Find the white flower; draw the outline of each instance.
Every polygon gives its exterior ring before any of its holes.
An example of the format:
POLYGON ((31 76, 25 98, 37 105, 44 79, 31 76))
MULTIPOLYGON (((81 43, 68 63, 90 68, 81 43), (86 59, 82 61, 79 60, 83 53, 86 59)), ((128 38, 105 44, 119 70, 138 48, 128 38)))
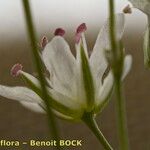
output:
MULTIPOLYGON (((46 38, 43 38, 41 46, 44 49, 41 55, 42 60, 50 74, 50 78, 46 78, 48 84, 47 88, 48 90, 51 107, 55 114, 60 117, 65 119, 72 120, 80 120, 85 112, 92 112, 95 114, 102 110, 104 106, 108 101, 112 92, 114 82, 113 77, 111 69, 108 74, 104 79, 104 74, 108 66, 104 53, 104 49, 110 48, 109 37, 109 25, 108 20, 101 30, 98 36, 94 48, 89 58, 89 52, 88 52, 86 43, 84 35, 86 28, 86 24, 81 24, 78 28, 76 32, 76 57, 72 54, 68 44, 62 36, 66 33, 60 28, 56 30, 55 35, 56 35, 48 44, 46 38)), ((0 95, 10 99, 16 100, 26 107, 37 112, 45 112, 45 106, 44 102, 41 98, 41 91, 39 81, 34 77, 26 72, 22 71, 22 67, 20 64, 16 64, 11 71, 12 76, 22 76, 27 82, 30 88, 22 87, 11 87, 0 85, 0 95)), ((117 40, 121 39, 123 33, 124 27, 124 16, 122 13, 116 15, 116 30, 117 40)), ((130 55, 127 55, 124 60, 124 69, 122 77, 123 79, 129 71, 131 66, 132 58, 130 55)))

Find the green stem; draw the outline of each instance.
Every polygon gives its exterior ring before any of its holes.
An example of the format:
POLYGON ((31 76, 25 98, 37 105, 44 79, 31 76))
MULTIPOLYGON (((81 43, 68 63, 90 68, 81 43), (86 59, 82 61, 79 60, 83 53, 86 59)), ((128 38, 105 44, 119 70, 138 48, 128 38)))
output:
POLYGON ((42 91, 43 99, 46 105, 46 108, 48 117, 48 121, 51 133, 53 138, 57 140, 59 139, 58 132, 57 132, 55 119, 52 113, 50 106, 50 101, 48 99, 48 95, 47 90, 45 84, 46 86, 46 83, 44 75, 42 71, 43 69, 43 67, 40 56, 39 55, 36 36, 32 20, 30 5, 28 0, 22 0, 23 4, 24 12, 25 14, 27 27, 29 36, 31 43, 32 50, 33 56, 35 62, 36 68, 38 73, 41 86, 42 91))
POLYGON ((85 113, 82 119, 85 124, 90 128, 93 133, 97 138, 102 145, 105 150, 113 150, 113 149, 104 136, 98 127, 98 126, 94 118, 93 114, 89 113, 85 113))
MULTIPOLYGON (((122 86, 120 74, 119 73, 119 77, 114 70, 114 73, 115 83, 116 101, 116 107, 117 111, 118 125, 119 138, 120 150, 128 150, 129 148, 128 136, 127 131, 126 110, 125 112, 125 102, 123 98, 122 90, 122 86)), ((117 61, 117 51, 119 50, 117 45, 115 33, 115 17, 114 0, 109 0, 109 9, 110 21, 109 23, 110 35, 111 49, 113 53, 113 57, 115 64, 117 61)), ((115 70, 117 68, 112 68, 115 70)))
POLYGON ((109 19, 110 17, 109 24, 110 36, 111 48, 113 49, 111 49, 113 52, 114 59, 116 56, 117 46, 115 36, 115 16, 114 11, 115 13, 114 4, 114 0, 109 0, 109 19))
POLYGON ((122 83, 121 81, 116 79, 115 92, 116 90, 116 102, 117 116, 118 120, 119 136, 120 150, 128 150, 129 148, 128 134, 127 127, 126 112, 125 106, 125 102, 122 90, 122 83))

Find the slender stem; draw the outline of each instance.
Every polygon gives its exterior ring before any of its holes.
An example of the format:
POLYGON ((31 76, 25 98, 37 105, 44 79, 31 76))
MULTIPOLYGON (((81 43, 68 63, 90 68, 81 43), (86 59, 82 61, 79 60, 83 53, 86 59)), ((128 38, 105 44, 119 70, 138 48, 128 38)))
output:
POLYGON ((115 35, 115 16, 114 11, 115 13, 114 6, 114 0, 109 0, 109 19, 110 17, 109 24, 110 36, 111 48, 113 49, 111 49, 113 52, 113 56, 115 57, 117 49, 116 39, 114 38, 116 38, 115 35))
POLYGON ((85 124, 90 128, 93 133, 97 138, 102 145, 105 150, 113 150, 113 149, 104 136, 98 127, 98 126, 92 114, 90 113, 85 113, 82 119, 85 124))
POLYGON ((45 84, 46 86, 45 82, 46 84, 45 78, 43 72, 42 73, 43 68, 40 56, 39 55, 37 44, 37 41, 35 32, 32 20, 30 5, 28 0, 22 0, 23 4, 24 12, 25 14, 27 27, 29 36, 31 43, 32 50, 33 56, 35 63, 36 67, 39 77, 40 82, 43 95, 43 99, 46 105, 46 108, 48 117, 48 121, 51 133, 53 138, 57 140, 59 139, 58 132, 57 132, 55 119, 50 108, 50 103, 48 99, 48 95, 47 90, 45 84))
MULTIPOLYGON (((120 150, 128 150, 129 148, 128 136, 127 131, 127 123, 126 118, 125 103, 124 98, 122 92, 122 87, 121 76, 119 75, 114 71, 115 84, 116 100, 116 107, 117 111, 118 125, 119 138, 120 150)), ((109 0, 109 5, 110 25, 110 35, 111 49, 113 53, 114 62, 116 63, 117 61, 117 51, 119 50, 117 45, 115 33, 115 17, 114 0, 109 0)), ((112 68, 115 70, 117 68, 112 68)))
POLYGON ((115 92, 116 90, 116 105, 117 113, 118 125, 119 141, 120 146, 120 150, 128 150, 129 148, 128 134, 127 127, 127 122, 126 115, 125 102, 122 90, 122 83, 121 81, 116 79, 115 92))

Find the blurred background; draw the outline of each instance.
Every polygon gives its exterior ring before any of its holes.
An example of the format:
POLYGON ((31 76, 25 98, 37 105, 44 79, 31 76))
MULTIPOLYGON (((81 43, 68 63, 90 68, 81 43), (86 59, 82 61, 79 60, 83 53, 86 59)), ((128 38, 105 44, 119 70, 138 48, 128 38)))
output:
MULTIPOLYGON (((150 86, 150 71, 144 69, 142 45, 143 39, 142 37, 146 27, 146 16, 139 11, 134 9, 132 15, 126 15, 126 27, 123 40, 126 48, 126 52, 132 54, 133 58, 133 66, 131 71, 125 81, 125 89, 128 120, 128 124, 131 148, 135 150, 150 150, 150 94, 149 90, 150 86)), ((86 36, 89 48, 92 49, 98 33, 102 25, 108 16, 108 2, 105 0, 40 0, 30 0, 38 38, 39 40, 45 34, 50 40, 53 36, 54 30, 58 27, 63 27, 67 32, 65 38, 70 44, 73 51, 74 47, 74 33, 77 26, 83 22, 87 23, 88 29, 86 36)), ((23 85, 22 81, 18 78, 14 78, 10 76, 10 69, 12 65, 19 62, 23 64, 25 70, 33 75, 34 70, 30 47, 30 43, 27 37, 21 0, 0 0, 0 61, 1 59, 0 68, 0 84, 3 84, 12 86, 17 85, 23 85)), ((0 97, 0 140, 2 139, 27 141, 30 139, 36 139, 43 140, 47 139, 48 129, 45 115, 34 113, 21 106, 18 102, 0 97)), ((102 149, 100 145, 95 137, 84 124, 80 123, 73 124, 62 120, 57 120, 62 139, 84 139, 83 148, 67 148, 71 150, 73 149, 92 150, 90 149, 98 150, 102 149)), ((110 103, 97 118, 98 124, 105 135, 116 150, 118 146, 117 141, 116 125, 114 104, 115 100, 114 97, 110 103)), ((129 3, 125 0, 116 0, 116 12, 121 12, 124 7, 129 3)), ((30 148, 24 147, 21 149, 32 149, 30 148)), ((49 148, 38 148, 46 150, 49 148)), ((7 148, 0 148, 3 150, 7 148)))

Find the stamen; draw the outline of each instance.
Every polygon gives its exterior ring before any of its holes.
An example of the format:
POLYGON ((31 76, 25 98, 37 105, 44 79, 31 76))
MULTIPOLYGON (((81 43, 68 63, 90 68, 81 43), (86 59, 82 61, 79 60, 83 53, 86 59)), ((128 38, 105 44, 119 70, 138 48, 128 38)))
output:
POLYGON ((20 73, 21 69, 22 71, 23 66, 20 64, 18 63, 14 65, 11 70, 11 74, 13 77, 17 77, 20 73))
POLYGON ((85 23, 81 23, 83 24, 79 25, 76 31, 75 39, 75 43, 78 44, 79 44, 80 40, 82 36, 82 33, 86 31, 87 29, 86 24, 85 23))
POLYGON ((85 23, 81 23, 83 24, 79 25, 76 31, 77 35, 79 33, 85 32, 87 29, 87 28, 85 23))
POLYGON ((40 42, 40 46, 43 50, 44 49, 48 42, 48 38, 45 36, 44 35, 40 42))
POLYGON ((132 10, 129 4, 123 9, 123 12, 126 14, 131 14, 132 12, 132 10))
POLYGON ((65 34, 65 30, 61 28, 57 28, 54 33, 55 36, 62 36, 62 38, 65 34))

